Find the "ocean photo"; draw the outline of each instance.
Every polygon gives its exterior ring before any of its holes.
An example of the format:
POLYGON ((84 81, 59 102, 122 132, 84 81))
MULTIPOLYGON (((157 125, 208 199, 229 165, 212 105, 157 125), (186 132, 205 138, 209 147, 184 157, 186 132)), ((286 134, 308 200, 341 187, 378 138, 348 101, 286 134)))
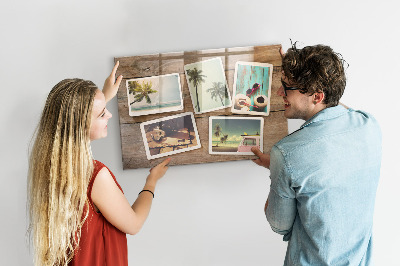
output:
POLYGON ((181 106, 181 104, 180 100, 176 100, 176 101, 167 102, 163 103, 159 103, 147 105, 138 106, 132 105, 131 107, 131 111, 139 111, 157 109, 161 109, 171 107, 177 107, 181 106))
POLYGON ((245 155, 245 154, 252 155, 251 147, 256 147, 262 150, 263 122, 264 122, 263 118, 257 117, 236 117, 214 116, 209 117, 209 154, 216 154, 245 155))
POLYGON ((137 116, 174 111, 183 110, 183 103, 181 89, 180 78, 178 73, 165 75, 157 76, 127 80, 126 83, 128 99, 129 113, 130 116, 137 116))

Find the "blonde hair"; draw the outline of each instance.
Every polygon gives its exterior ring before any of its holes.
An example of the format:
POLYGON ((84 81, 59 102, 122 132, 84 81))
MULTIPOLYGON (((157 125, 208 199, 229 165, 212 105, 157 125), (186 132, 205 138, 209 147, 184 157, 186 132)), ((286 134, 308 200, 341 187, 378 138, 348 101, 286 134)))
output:
POLYGON ((31 236, 34 248, 34 259, 35 265, 67 265, 72 258, 80 240, 81 228, 87 217, 88 213, 87 188, 93 171, 93 162, 90 145, 90 128, 93 103, 97 88, 93 82, 79 79, 65 79, 54 86, 47 98, 36 133, 35 140, 30 155, 28 178, 28 206, 30 221, 28 232, 31 236))

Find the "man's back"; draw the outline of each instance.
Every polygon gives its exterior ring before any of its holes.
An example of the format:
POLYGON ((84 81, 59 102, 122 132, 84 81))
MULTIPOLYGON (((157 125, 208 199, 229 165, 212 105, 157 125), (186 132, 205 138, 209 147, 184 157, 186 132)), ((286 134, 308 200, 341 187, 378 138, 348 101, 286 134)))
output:
POLYGON ((271 151, 271 180, 270 205, 267 212, 271 226, 285 235, 285 240, 289 240, 288 251, 286 256, 285 265, 368 265, 370 261, 373 213, 376 192, 379 176, 381 156, 381 137, 379 127, 374 118, 367 114, 338 106, 323 110, 310 119, 297 131, 277 143, 271 151), (290 228, 283 224, 284 231, 280 228, 279 221, 275 220, 279 211, 277 202, 283 198, 288 205, 293 205, 291 213, 284 214, 294 225, 290 228))

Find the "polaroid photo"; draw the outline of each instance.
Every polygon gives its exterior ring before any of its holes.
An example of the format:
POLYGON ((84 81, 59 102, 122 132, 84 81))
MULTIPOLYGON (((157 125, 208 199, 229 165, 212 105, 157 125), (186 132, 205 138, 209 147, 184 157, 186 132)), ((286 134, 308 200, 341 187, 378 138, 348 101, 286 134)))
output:
POLYGON ((139 116, 160 113, 183 110, 182 92, 181 88, 180 77, 178 73, 174 73, 172 74, 162 75, 142 78, 130 79, 126 81, 128 100, 129 116, 139 116))
POLYGON ((184 68, 187 81, 195 113, 198 114, 217 110, 232 106, 231 98, 227 84, 224 70, 221 58, 212 58, 212 59, 185 65, 184 68))
POLYGON ((256 147, 263 151, 263 133, 264 119, 261 117, 242 117, 220 116, 209 116, 209 154, 239 155, 255 155, 251 150, 252 147, 256 147))
POLYGON ((232 100, 233 104, 231 110, 232 113, 236 113, 254 115, 259 115, 268 116, 270 111, 271 88, 273 65, 268 63, 246 62, 237 61, 235 68, 234 82, 233 89, 233 96, 232 100))
POLYGON ((201 147, 200 141, 194 117, 192 111, 180 114, 161 118, 141 123, 140 126, 147 158, 149 160, 162 157, 184 152, 197 149, 201 147))

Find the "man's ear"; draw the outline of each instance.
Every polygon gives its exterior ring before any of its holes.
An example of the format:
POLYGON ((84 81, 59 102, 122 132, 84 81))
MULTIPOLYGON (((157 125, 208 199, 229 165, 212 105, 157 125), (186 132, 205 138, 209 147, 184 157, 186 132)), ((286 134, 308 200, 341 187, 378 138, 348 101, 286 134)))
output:
POLYGON ((325 97, 325 96, 323 92, 317 92, 315 93, 314 93, 312 97, 313 97, 313 102, 314 104, 323 103, 323 101, 325 97))

